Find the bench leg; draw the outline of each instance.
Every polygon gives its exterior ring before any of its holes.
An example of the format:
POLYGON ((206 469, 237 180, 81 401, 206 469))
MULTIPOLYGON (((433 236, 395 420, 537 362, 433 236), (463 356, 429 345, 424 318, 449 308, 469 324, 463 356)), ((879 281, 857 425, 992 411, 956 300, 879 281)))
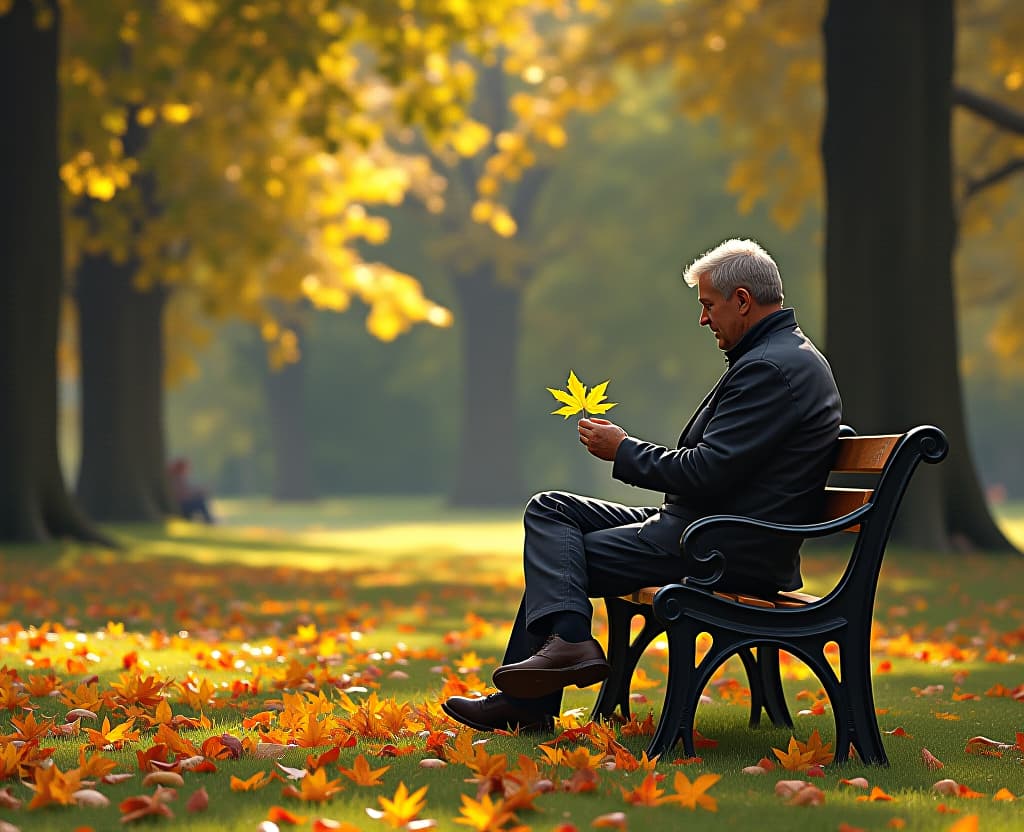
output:
POLYGON ((756 659, 752 648, 743 648, 736 653, 742 661, 747 674, 751 695, 749 726, 753 728, 759 727, 762 708, 776 727, 793 727, 793 722, 787 707, 781 681, 779 661, 779 651, 776 646, 763 644, 756 647, 756 659))
MULTIPOLYGON (((847 722, 850 732, 850 739, 862 762, 868 764, 887 766, 888 760, 882 743, 875 710, 870 668, 870 657, 866 649, 859 651, 849 649, 850 661, 843 661, 841 666, 842 674, 842 685, 845 690, 849 712, 847 722)), ((841 662, 844 657, 847 648, 841 648, 841 662)))
POLYGON ((687 758, 695 755, 693 736, 694 711, 697 703, 692 689, 695 676, 696 634, 689 626, 671 625, 667 631, 669 647, 669 669, 664 706, 654 735, 647 749, 647 754, 650 759, 672 749, 678 739, 682 740, 687 758))
MULTIPOLYGON (((764 708, 774 726, 793 728, 793 721, 787 706, 781 680, 779 650, 775 645, 762 645, 757 647, 757 656, 758 674, 762 690, 764 708)), ((752 725, 757 724, 752 721, 752 725)))
POLYGON ((655 617, 650 606, 633 604, 620 598, 605 598, 609 625, 608 647, 609 675, 603 683, 594 706, 594 716, 603 719, 611 717, 617 707, 625 719, 630 719, 629 693, 630 683, 637 664, 648 646, 665 628, 655 617), (644 626, 637 636, 630 644, 630 634, 632 619, 639 614, 644 617, 644 626))

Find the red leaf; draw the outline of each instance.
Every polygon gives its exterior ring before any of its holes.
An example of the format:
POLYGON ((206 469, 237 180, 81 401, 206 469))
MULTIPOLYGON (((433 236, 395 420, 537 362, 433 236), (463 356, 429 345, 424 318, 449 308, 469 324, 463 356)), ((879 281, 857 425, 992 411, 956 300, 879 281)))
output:
POLYGON ((204 811, 208 808, 209 802, 208 794, 205 787, 201 787, 191 795, 186 805, 186 810, 191 813, 204 811))

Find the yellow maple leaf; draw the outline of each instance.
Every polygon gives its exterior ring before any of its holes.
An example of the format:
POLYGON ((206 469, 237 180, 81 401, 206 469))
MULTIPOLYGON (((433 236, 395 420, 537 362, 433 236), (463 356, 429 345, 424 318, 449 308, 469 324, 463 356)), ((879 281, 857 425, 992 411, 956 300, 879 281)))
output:
POLYGON ((429 786, 422 787, 411 794, 403 781, 399 783, 393 799, 389 799, 378 795, 378 801, 384 811, 367 807, 365 811, 371 818, 383 820, 395 828, 403 827, 416 818, 420 811, 425 807, 426 803, 424 796, 429 786))
POLYGON ((126 742, 139 740, 139 732, 130 731, 136 719, 133 717, 111 728, 109 718, 105 717, 101 730, 86 729, 91 745, 101 750, 106 749, 109 745, 119 750, 126 742))
POLYGON ((260 771, 254 774, 250 777, 244 780, 236 776, 232 775, 230 779, 230 789, 233 791, 253 791, 261 789, 270 783, 268 772, 260 771))
POLYGON ((32 785, 35 795, 27 807, 31 810, 52 804, 63 805, 72 805, 76 802, 73 793, 81 788, 80 777, 78 770, 73 770, 65 773, 60 771, 56 765, 45 767, 37 767, 34 771, 34 781, 32 785))
POLYGON ((605 413, 618 404, 613 402, 605 402, 605 394, 609 381, 602 382, 591 389, 589 393, 586 388, 571 369, 566 390, 546 388, 557 401, 561 402, 564 406, 553 411, 552 415, 561 415, 566 419, 571 416, 582 411, 584 415, 605 413))
POLYGON ((344 789, 339 779, 327 780, 327 770, 322 768, 308 774, 300 780, 300 788, 287 787, 284 792, 307 802, 325 802, 344 789))
POLYGON ((662 799, 661 803, 678 802, 682 807, 694 810, 699 806, 709 811, 717 812, 717 800, 705 793, 720 779, 721 775, 710 773, 700 775, 691 783, 688 777, 682 772, 677 772, 674 778, 673 785, 675 793, 662 799))
POLYGON ((352 769, 348 769, 339 767, 341 774, 347 777, 360 786, 370 786, 381 785, 380 776, 389 770, 390 766, 386 766, 375 770, 371 768, 367 760, 363 754, 359 754, 354 760, 352 769))
POLYGON ((516 819, 514 813, 508 811, 504 799, 492 801, 489 794, 485 794, 480 801, 475 800, 464 793, 461 797, 463 805, 460 809, 460 816, 453 822, 471 827, 478 832, 496 832, 505 828, 504 824, 516 819))
POLYGON ((784 752, 776 748, 772 749, 784 768, 793 771, 804 771, 816 765, 825 765, 831 762, 834 756, 830 749, 831 743, 823 744, 819 732, 815 729, 805 744, 791 736, 787 751, 784 752))
POLYGON ((571 751, 565 751, 561 759, 560 764, 576 770, 587 769, 596 769, 600 767, 605 755, 602 751, 594 754, 590 754, 587 749, 581 746, 571 751))
POLYGON ((82 745, 79 751, 79 765, 77 769, 80 776, 84 778, 101 778, 115 770, 117 766, 117 762, 97 752, 93 752, 86 756, 86 751, 90 746, 82 745))

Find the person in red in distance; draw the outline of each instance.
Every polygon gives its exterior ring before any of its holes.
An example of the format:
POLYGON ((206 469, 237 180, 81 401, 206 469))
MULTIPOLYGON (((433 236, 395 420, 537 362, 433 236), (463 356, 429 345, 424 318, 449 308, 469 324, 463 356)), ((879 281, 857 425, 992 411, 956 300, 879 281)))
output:
MULTIPOLYGON (((683 429, 674 449, 630 437, 625 429, 605 419, 580 419, 579 440, 593 456, 613 463, 612 476, 625 483, 665 494, 659 506, 635 507, 557 491, 541 492, 529 500, 524 517, 524 594, 501 666, 494 671, 493 682, 500 692, 482 698, 450 697, 441 706, 450 717, 477 730, 511 729, 547 730, 560 710, 563 687, 585 687, 605 679, 610 670, 602 647, 591 635, 592 598, 617 595, 699 574, 698 565, 680 551, 679 539, 691 521, 714 514, 745 515, 789 524, 808 523, 819 511, 841 420, 841 400, 828 362, 798 327, 793 309, 783 307, 783 286, 776 262, 758 243, 732 238, 697 259, 682 274, 687 285, 698 288, 701 326, 708 326, 727 359, 727 369, 683 429)), ((707 543, 727 555, 726 571, 716 588, 761 593, 800 588, 799 540, 775 541, 734 531, 707 543)))
POLYGON ((191 482, 189 477, 190 465, 187 459, 179 457, 171 461, 168 467, 168 476, 170 484, 172 497, 181 516, 188 520, 197 515, 208 524, 213 524, 215 521, 209 509, 207 491, 196 486, 191 482))

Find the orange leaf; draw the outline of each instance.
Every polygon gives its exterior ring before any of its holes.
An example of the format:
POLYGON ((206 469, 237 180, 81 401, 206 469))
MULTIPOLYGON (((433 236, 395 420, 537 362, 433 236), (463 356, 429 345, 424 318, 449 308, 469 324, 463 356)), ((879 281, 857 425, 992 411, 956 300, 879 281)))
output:
POLYGON ((390 766, 385 766, 378 769, 372 769, 367 760, 363 754, 359 754, 354 760, 352 769, 348 769, 339 767, 340 773, 350 779, 359 786, 374 786, 381 785, 380 776, 389 770, 390 766))
POLYGON ((921 748, 921 756, 924 763, 929 770, 938 770, 943 768, 944 764, 939 760, 926 748, 921 748))
POLYGON ((341 822, 326 818, 318 818, 313 823, 312 828, 312 832, 360 832, 359 828, 348 822, 341 822))
POLYGON ((664 790, 658 787, 659 777, 654 773, 648 773, 639 786, 631 790, 620 787, 624 799, 633 805, 654 806, 658 805, 661 798, 664 794, 664 790))
POLYGON ((340 754, 341 746, 336 746, 317 756, 307 755, 306 762, 307 769, 312 770, 323 767, 329 764, 336 762, 340 754))
POLYGON ((268 811, 267 819, 274 822, 281 822, 293 825, 300 825, 305 823, 307 818, 293 813, 282 807, 274 805, 268 811))
POLYGON ((250 777, 244 780, 232 775, 230 779, 230 789, 233 791, 253 791, 261 789, 268 785, 270 781, 267 771, 258 771, 250 777))
POLYGON ((957 820, 950 828, 948 832, 978 832, 979 828, 978 815, 967 815, 957 820))
POLYGON ((993 799, 999 801, 1012 801, 1016 800, 1016 796, 1006 788, 1002 787, 993 795, 993 799))
POLYGON ((627 818, 624 812, 613 812, 596 817, 591 823, 591 827, 604 828, 617 828, 624 831, 627 829, 627 818))
POLYGON ((870 802, 881 801, 892 801, 894 798, 875 785, 872 789, 869 795, 864 796, 860 796, 856 799, 861 802, 870 801, 870 802))
POLYGON ((705 793, 721 779, 721 775, 710 773, 700 775, 692 783, 684 773, 680 771, 674 775, 673 786, 675 793, 662 799, 661 803, 675 802, 694 811, 698 806, 712 812, 717 812, 717 800, 705 793))

